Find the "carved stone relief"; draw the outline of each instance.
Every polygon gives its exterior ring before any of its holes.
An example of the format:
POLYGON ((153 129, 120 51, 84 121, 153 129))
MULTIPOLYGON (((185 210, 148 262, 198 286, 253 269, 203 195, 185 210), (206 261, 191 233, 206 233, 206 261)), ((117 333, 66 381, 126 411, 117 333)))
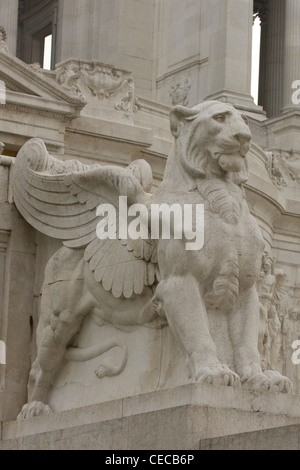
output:
MULTIPOLYGON (((123 112, 123 117, 128 118, 140 109, 139 99, 135 94, 135 86, 133 78, 129 72, 123 70, 117 69, 113 66, 94 61, 90 62, 71 59, 57 65, 56 70, 52 71, 44 70, 39 63, 30 64, 29 67, 37 73, 54 80, 64 90, 69 94, 73 94, 80 98, 88 104, 92 104, 99 109, 99 102, 103 101, 111 109, 123 112)), ((103 102, 101 108, 104 109, 103 102)))
POLYGON ((185 80, 175 81, 171 84, 170 91, 170 95, 172 102, 172 106, 178 105, 188 106, 188 96, 191 88, 192 82, 191 80, 188 76, 185 80))
POLYGON ((266 153, 268 157, 268 162, 266 165, 267 170, 272 181, 275 186, 279 189, 283 189, 289 182, 289 186, 293 181, 296 183, 300 183, 300 155, 293 152, 282 151, 267 152, 266 153))
POLYGON ((294 154, 296 153, 292 152, 287 153, 287 152, 283 154, 283 162, 284 166, 288 171, 290 178, 298 183, 300 183, 300 155, 294 154))
POLYGON ((125 97, 121 99, 121 101, 115 104, 115 108, 118 110, 122 110, 124 113, 125 117, 127 117, 132 113, 137 112, 140 108, 139 100, 138 99, 135 95, 135 87, 133 79, 130 76, 127 80, 127 83, 129 91, 125 97))
POLYGON ((5 28, 2 26, 0 26, 0 49, 1 51, 8 52, 7 38, 7 34, 5 28))
POLYGON ((273 301, 273 297, 276 284, 276 278, 274 274, 274 261, 272 257, 265 252, 262 258, 262 263, 260 276, 257 282, 257 285, 260 302, 260 322, 259 345, 259 350, 261 357, 262 368, 266 371, 268 360, 268 350, 270 341, 269 334, 269 312, 274 309, 273 301))
POLYGON ((260 300, 260 324, 259 349, 261 356, 262 369, 271 369, 288 375, 295 385, 295 391, 299 391, 299 379, 297 371, 297 365, 292 364, 292 355, 293 353, 292 344, 295 339, 300 339, 300 306, 292 295, 288 277, 285 271, 276 267, 276 262, 270 253, 264 253, 262 260, 262 267, 260 276, 257 282, 257 286, 260 300))
POLYGON ((135 88, 133 79, 129 73, 115 68, 111 66, 97 62, 88 62, 72 60, 60 65, 56 70, 55 75, 56 82, 66 90, 85 98, 88 102, 94 97, 99 100, 108 99, 113 99, 115 96, 119 98, 123 94, 122 98, 115 102, 114 107, 118 110, 122 110, 125 118, 139 109, 139 104, 138 99, 135 95, 135 88))
POLYGON ((287 183, 283 173, 283 167, 281 158, 281 154, 279 154, 272 152, 267 152, 267 154, 269 158, 268 162, 266 164, 266 168, 269 174, 269 176, 275 186, 279 189, 281 189, 287 186, 287 183))

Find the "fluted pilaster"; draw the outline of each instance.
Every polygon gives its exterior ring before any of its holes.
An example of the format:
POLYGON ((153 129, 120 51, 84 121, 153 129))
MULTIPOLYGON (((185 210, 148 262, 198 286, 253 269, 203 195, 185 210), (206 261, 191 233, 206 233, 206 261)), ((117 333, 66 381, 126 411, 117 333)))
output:
POLYGON ((260 64, 260 81, 259 102, 263 107, 266 112, 268 117, 272 117, 278 115, 282 107, 283 99, 283 74, 284 52, 285 7, 285 0, 273 0, 269 3, 267 19, 262 19, 261 57, 260 64))
POLYGON ((292 83, 296 80, 300 80, 300 5, 300 0, 286 0, 285 11, 285 33, 284 56, 283 81, 283 111, 297 107, 299 110, 299 105, 294 105, 292 102, 292 94, 294 90, 292 90, 292 83))

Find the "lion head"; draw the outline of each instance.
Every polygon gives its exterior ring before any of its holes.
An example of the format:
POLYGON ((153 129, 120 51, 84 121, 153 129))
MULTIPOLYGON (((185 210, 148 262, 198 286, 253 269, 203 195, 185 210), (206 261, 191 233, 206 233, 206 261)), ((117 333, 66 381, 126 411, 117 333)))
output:
POLYGON ((234 180, 238 184, 247 180, 247 167, 245 163, 245 159, 250 147, 251 136, 246 116, 237 111, 232 105, 216 101, 207 101, 190 109, 182 106, 176 106, 171 110, 170 117, 171 131, 176 140, 173 151, 173 160, 193 178, 228 178, 228 173, 235 173, 234 180))
POLYGON ((171 132, 175 138, 174 145, 167 161, 162 187, 170 191, 189 191, 197 189, 204 199, 208 201, 211 211, 216 212, 228 223, 238 223, 244 193, 241 186, 248 178, 248 170, 246 162, 246 156, 250 148, 251 135, 246 116, 237 111, 232 105, 216 101, 207 101, 190 109, 182 106, 176 106, 171 110, 170 117, 171 132))

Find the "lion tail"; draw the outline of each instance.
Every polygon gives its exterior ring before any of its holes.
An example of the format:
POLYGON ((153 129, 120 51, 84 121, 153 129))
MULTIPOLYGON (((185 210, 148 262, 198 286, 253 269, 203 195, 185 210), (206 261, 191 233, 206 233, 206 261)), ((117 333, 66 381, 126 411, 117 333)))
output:
POLYGON ((115 354, 110 357, 106 357, 101 360, 95 372, 96 375, 100 378, 107 376, 112 376, 120 374, 124 369, 127 362, 128 354, 127 347, 122 338, 110 338, 100 344, 99 344, 86 348, 71 347, 67 349, 65 357, 68 361, 81 362, 87 361, 95 358, 109 351, 114 348, 120 348, 121 354, 115 354))

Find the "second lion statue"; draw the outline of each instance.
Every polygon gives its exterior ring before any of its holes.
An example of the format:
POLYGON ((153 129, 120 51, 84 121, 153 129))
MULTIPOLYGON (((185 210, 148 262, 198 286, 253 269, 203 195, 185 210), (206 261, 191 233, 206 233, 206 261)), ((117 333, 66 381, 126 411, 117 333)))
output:
MULTIPOLYGON (((112 166, 86 165, 74 160, 62 162, 49 155, 42 141, 34 138, 23 146, 17 157, 13 175, 13 187, 15 204, 25 219, 35 228, 45 234, 63 240, 63 245, 50 260, 46 268, 37 335, 37 357, 32 367, 29 382, 29 402, 22 408, 20 419, 49 412, 48 399, 49 388, 66 354, 75 355, 74 339, 87 315, 93 315, 102 321, 118 325, 167 323, 187 360, 187 372, 194 381, 227 386, 244 386, 252 389, 291 392, 291 381, 274 371, 262 371, 258 349, 259 323, 259 302, 256 286, 256 280, 260 270, 264 242, 256 221, 250 214, 245 199, 243 184, 247 179, 246 156, 249 150, 251 137, 246 117, 230 105, 215 101, 208 101, 191 108, 176 106, 171 111, 170 120, 174 143, 166 165, 163 181, 155 194, 151 194, 152 174, 150 167, 144 160, 137 160, 125 168, 112 166), (95 229, 99 220, 95 212, 100 204, 109 203, 118 206, 119 196, 127 196, 128 204, 141 203, 150 208, 151 204, 204 204, 204 244, 200 251, 185 250, 185 239, 133 240, 99 240, 95 229), (234 371, 218 355, 210 330, 208 315, 218 315, 225 312, 233 351, 234 371)), ((112 375, 119 372, 103 365, 99 376, 112 375)), ((98 354, 114 345, 105 344, 96 348, 98 354)))

